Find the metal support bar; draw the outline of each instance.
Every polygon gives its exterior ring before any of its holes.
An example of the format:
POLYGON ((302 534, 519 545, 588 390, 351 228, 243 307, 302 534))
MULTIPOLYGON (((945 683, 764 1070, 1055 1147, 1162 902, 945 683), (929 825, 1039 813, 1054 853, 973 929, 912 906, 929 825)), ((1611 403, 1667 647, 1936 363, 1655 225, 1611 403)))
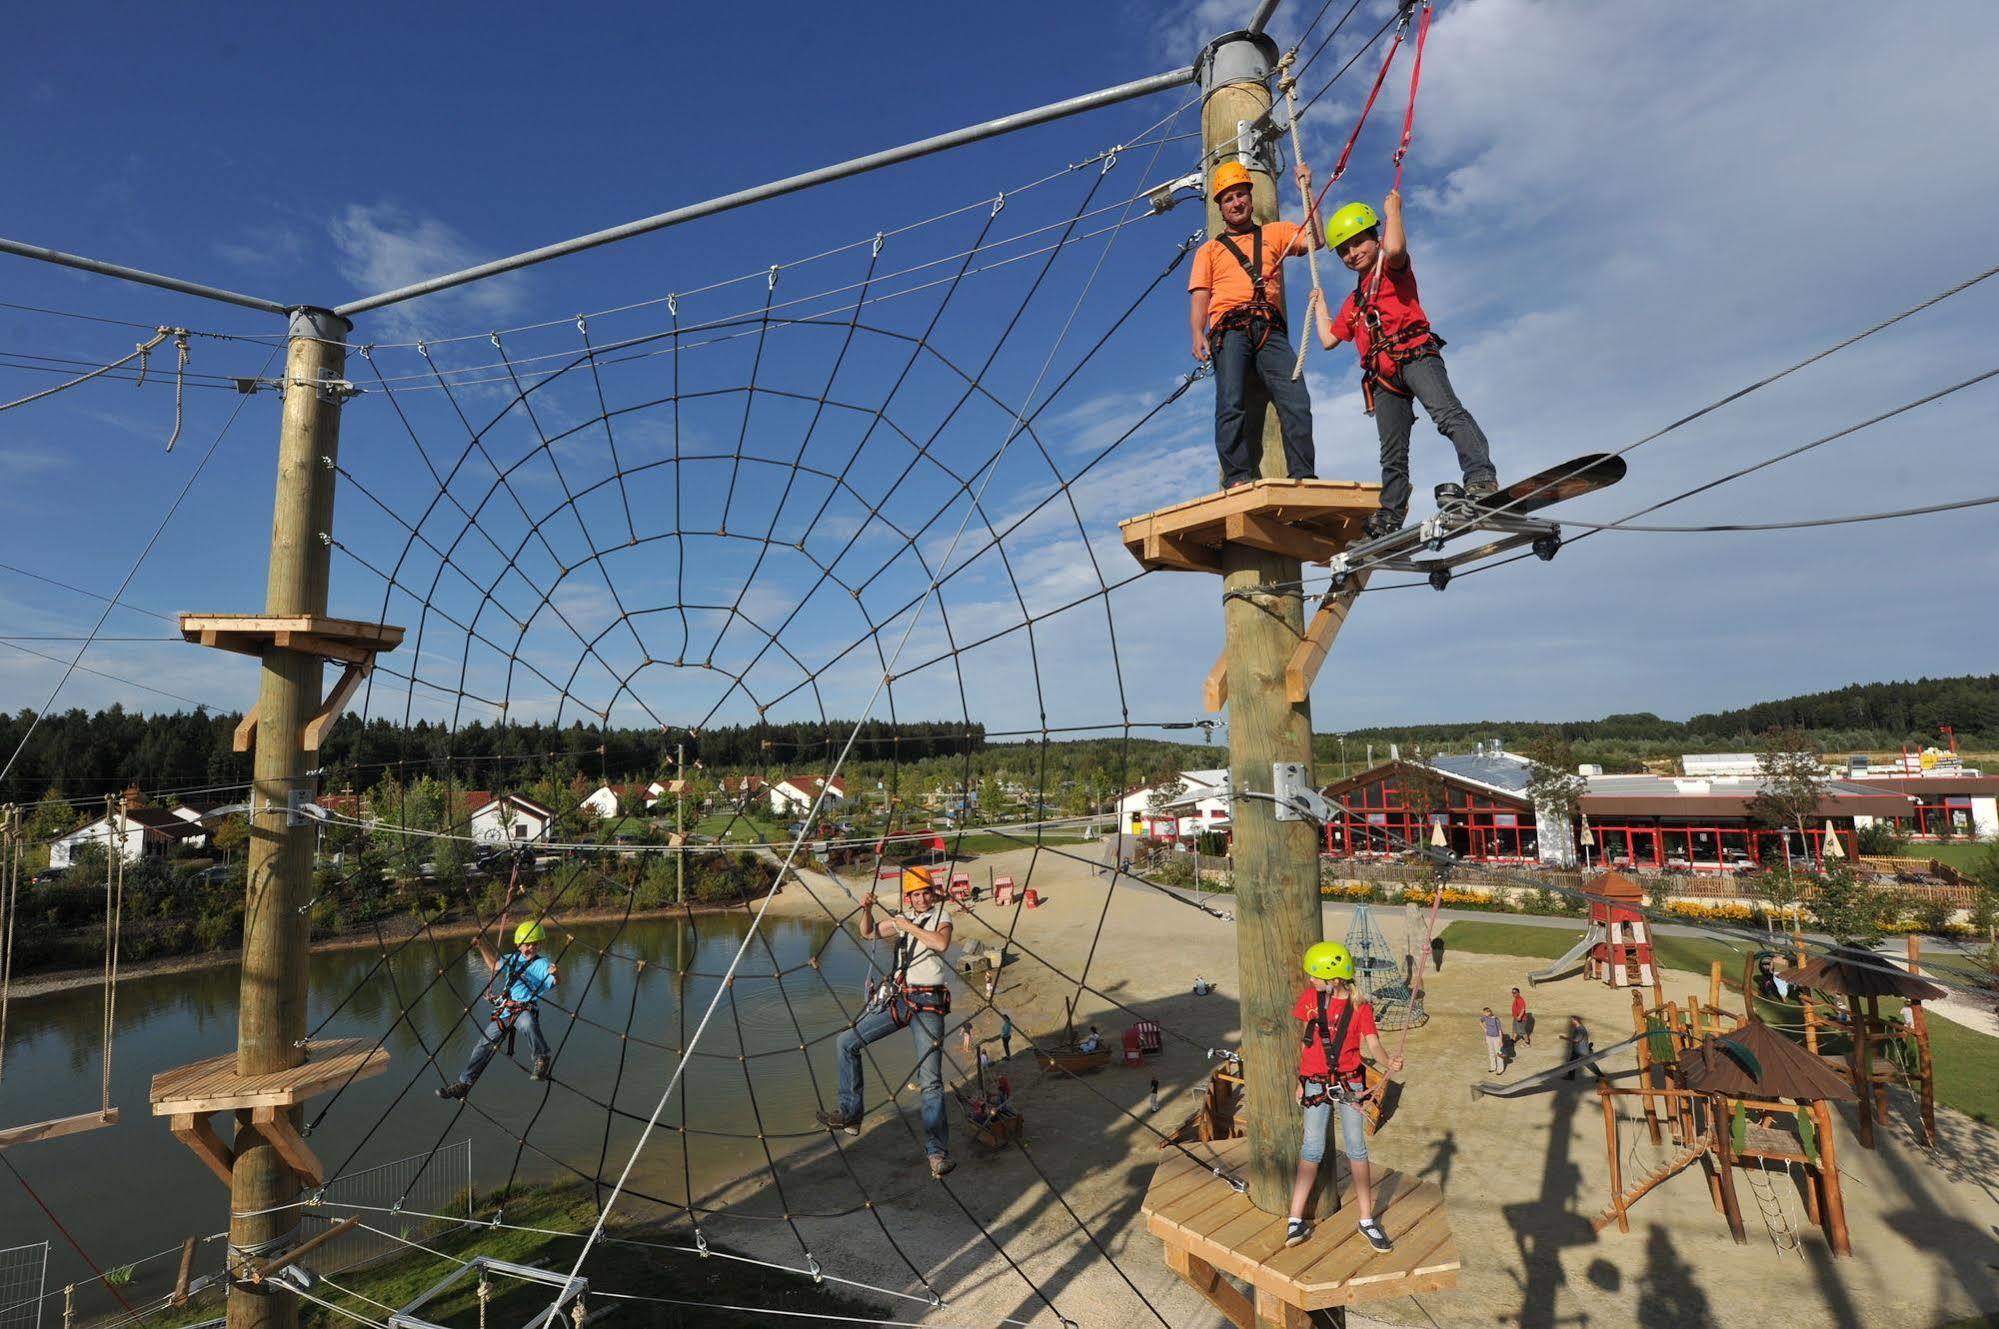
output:
POLYGON ((337 306, 333 312, 347 317, 614 242, 1018 130, 1193 83, 1196 71, 1184 67, 851 159, 479 265, 337 306))
POLYGON ((0 237, 0 251, 53 264, 274 314, 287 315, 293 306, 239 293, 0 237))

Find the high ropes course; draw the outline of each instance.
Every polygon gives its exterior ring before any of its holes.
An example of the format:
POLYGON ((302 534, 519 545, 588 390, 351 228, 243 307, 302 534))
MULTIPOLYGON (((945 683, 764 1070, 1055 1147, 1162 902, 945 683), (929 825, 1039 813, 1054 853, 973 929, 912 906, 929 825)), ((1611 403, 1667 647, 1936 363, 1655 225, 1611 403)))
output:
MULTIPOLYGON (((1270 480, 1149 514, 1111 538, 1129 458, 1171 434, 1201 367, 1131 392, 1112 349, 1161 311, 1202 232, 1178 202, 1205 197, 1211 168, 1238 161, 1269 178, 1308 127, 1346 136, 1325 192, 1360 164, 1400 182, 1415 142, 1432 3, 1321 5, 1286 50, 1262 36, 1274 0, 1186 68, 327 308, 240 294, 9 240, 0 250, 291 319, 286 333, 223 332, 8 304, 35 318, 92 318, 134 349, 104 362, 0 351, 0 366, 42 381, 0 413, 108 382, 172 392, 165 444, 203 448, 140 555, 63 671, 73 674, 248 401, 277 390, 285 416, 270 601, 262 614, 181 614, 176 638, 261 659, 265 694, 236 737, 257 760, 251 786, 210 788, 255 822, 239 1049, 157 1077, 152 1109, 231 1189, 230 1231, 184 1249, 175 1292, 122 1310, 125 1324, 179 1308, 195 1271, 230 1291, 231 1324, 276 1324, 303 1303, 375 1329, 427 1329, 443 1302, 525 1297, 540 1326, 649 1300, 678 1311, 862 1323, 1057 1325, 1187 1321, 1187 1284, 1236 1323, 1292 1324, 1376 1294, 1316 1291, 1301 1262, 1278 1293, 1273 1254, 1219 1269, 1208 1237, 1166 1237, 1170 1281, 1129 1232, 1139 1215, 1082 1177, 1065 1112, 1161 1146, 1146 1212, 1159 1233, 1168 1182, 1212 1207, 1266 1201, 1251 1157, 1166 1130, 1091 1068, 1074 1035, 1089 1016, 1149 1024, 1170 1047, 1244 1075, 1251 1103, 1269 1103, 1292 1076, 1290 1029, 1235 1049, 1172 1026, 1093 970, 1123 911, 1183 906, 1199 926, 1243 927, 1255 910, 1166 885, 1074 838, 1085 818, 1054 818, 1050 745, 1081 736, 1119 742, 1118 789, 1142 782, 1133 741, 1214 728, 1188 701, 1185 713, 1133 693, 1116 608, 1136 583, 1176 572, 1221 572, 1231 649, 1208 675, 1207 711, 1232 703, 1233 816, 1251 863, 1335 817, 1282 746, 1252 731, 1232 661, 1274 631, 1277 690, 1299 706, 1357 596, 1478 574, 1609 531, 1696 533, 1896 520, 1997 502, 1996 496, 1757 524, 1641 525, 1654 512, 1999 376, 1995 367, 1596 522, 1535 516, 1682 427, 1949 300, 1999 272, 1986 269, 1621 445, 1390 534, 1360 537, 1372 485, 1270 480), (683 909, 670 953, 648 941, 639 889, 603 864, 636 848, 565 842, 550 824, 508 833, 485 894, 438 895, 410 929, 383 928, 344 991, 306 991, 303 916, 365 894, 367 864, 311 878, 315 836, 389 838, 406 865, 491 849, 466 795, 521 800, 509 762, 461 752, 375 767, 403 794, 440 771, 449 796, 441 826, 316 788, 319 743, 342 713, 449 733, 519 721, 657 730, 693 772, 704 729, 743 724, 764 735, 761 781, 675 858, 752 852, 765 885, 722 909, 683 909), (882 1093, 851 1132, 812 1119, 840 1113, 840 1041, 876 1012, 907 957, 864 929, 872 881, 902 881, 897 836, 817 832, 843 779, 879 767, 887 807, 928 795, 898 739, 872 736, 869 723, 943 714, 972 734, 1033 745, 1025 819, 981 830, 1031 853, 1007 899, 951 912, 954 938, 1017 962, 957 984, 942 1053, 953 1164, 926 1172, 925 1061, 900 1033, 865 1045, 865 1078, 882 1093), (807 252, 701 271, 626 304, 518 325, 420 336, 387 312, 409 300, 1142 96, 1161 110, 1118 142, 1087 141, 1039 173, 807 252), (886 1307, 872 1314, 652 1295, 597 1274, 609 1247, 748 1267, 886 1307), (395 1307, 308 1271, 315 1248, 354 1232, 434 1263, 440 1282, 395 1307), (1045 864, 1110 877, 1079 965, 1046 954, 1021 927, 1045 864), (480 957, 498 934, 539 937, 557 972, 525 1047, 480 957), (506 1145, 507 1167, 469 1216, 425 1210, 420 1182, 469 1130, 506 1145), (985 1051, 1002 1021, 1047 1074, 1014 1097, 1033 1129, 994 1137, 985 1051), (1202 121, 1236 46, 1274 56, 1250 79, 1265 110, 1218 131, 1202 121), (799 770, 818 782, 789 837, 766 837, 747 815, 753 799, 799 770), (521 1183, 583 1186, 589 1219, 574 1230, 520 1221, 521 1183), (998 1139, 1017 1199, 997 1203, 953 1171, 974 1138, 998 1139), (512 1232, 560 1239, 561 1266, 526 1267, 485 1251, 512 1232), (488 1037, 522 1065, 464 1093, 457 1065, 488 1037), (354 1200, 342 1182, 413 1148, 394 1195, 354 1200), (189 393, 240 395, 212 439, 184 428, 189 393), (1340 80, 1369 73, 1350 125, 1315 124, 1340 80), (1399 137, 1369 160, 1369 114, 1400 101, 1399 137), (771 912, 782 891, 808 902, 809 936, 771 912), (792 720, 835 731, 805 745, 778 736, 792 720), (860 884, 816 864, 831 852, 859 862, 860 884), (467 1216, 479 1238, 447 1244, 437 1234, 467 1216), (992 712, 1032 715, 1026 728, 985 729, 992 712), (1015 1004, 1057 991, 1054 1021, 1015 1004), (574 923, 579 899, 620 903, 574 923), (469 908, 478 932, 443 924, 469 908)), ((0 1128, 0 1150, 109 1123, 119 933, 106 926, 103 1103, 81 1116, 0 1128)), ((1448 1289, 1457 1264, 1440 1200, 1421 1246, 1392 1295, 1448 1289)), ((11 956, 24 839, 10 816, 0 871, 0 942, 11 956)), ((968 742, 953 757, 959 798, 979 784, 968 742)), ((1267 1113, 1249 1131, 1296 1138, 1295 1114, 1267 1113)), ((1434 929, 1449 863, 1440 865, 1425 928, 1434 929)), ((116 873, 106 881, 107 920, 123 903, 116 873)), ((0 966, 0 1056, 11 970, 0 966)))

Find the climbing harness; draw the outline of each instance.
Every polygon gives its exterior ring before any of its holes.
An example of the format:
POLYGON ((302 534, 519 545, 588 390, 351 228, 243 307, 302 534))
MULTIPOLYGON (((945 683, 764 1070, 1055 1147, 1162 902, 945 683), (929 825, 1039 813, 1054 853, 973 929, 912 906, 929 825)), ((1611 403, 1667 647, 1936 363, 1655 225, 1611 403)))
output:
POLYGON ((1329 1073, 1322 1079, 1300 1075, 1301 1103, 1308 1107, 1332 1103, 1357 1104, 1368 1096, 1364 1071, 1342 1072, 1336 1066, 1357 1004, 1357 997, 1350 995, 1346 1000, 1336 1024, 1328 1031, 1329 993, 1319 990, 1316 994, 1316 1014, 1306 1025, 1300 1045, 1310 1048, 1316 1038, 1325 1052, 1329 1073), (1313 1084, 1321 1084, 1325 1088, 1315 1091, 1313 1084))
MULTIPOLYGON (((951 1006, 950 988, 945 985, 912 985, 907 982, 907 970, 921 944, 914 936, 906 934, 898 939, 891 973, 876 986, 870 1004, 874 1010, 887 1010, 896 1028, 906 1028, 916 1014, 949 1015, 951 1006)), ((925 916, 933 925, 941 905, 937 905, 925 916)))
POLYGON ((1379 254, 1371 271, 1357 281, 1353 297, 1355 314, 1367 331, 1368 346, 1361 360, 1364 414, 1374 415, 1377 388, 1406 399, 1413 395, 1401 379, 1404 368, 1412 362, 1439 354, 1446 343, 1422 317, 1392 332, 1385 330, 1377 300, 1383 273, 1384 259, 1379 254))
POLYGON ((1209 331, 1211 358, 1218 353, 1227 332, 1242 330, 1249 340, 1250 353, 1254 355, 1262 349, 1272 331, 1285 329, 1284 311, 1269 299, 1263 267, 1263 235, 1261 226, 1252 231, 1252 252, 1247 257, 1226 233, 1216 238, 1245 270, 1252 283, 1252 298, 1249 303, 1229 310, 1216 319, 1209 331))

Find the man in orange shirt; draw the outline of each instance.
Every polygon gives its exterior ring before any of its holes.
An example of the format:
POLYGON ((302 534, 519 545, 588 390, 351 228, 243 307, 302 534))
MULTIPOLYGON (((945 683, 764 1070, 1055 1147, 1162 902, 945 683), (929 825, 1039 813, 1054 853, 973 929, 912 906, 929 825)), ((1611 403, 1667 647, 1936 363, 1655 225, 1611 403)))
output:
MULTIPOLYGON (((1189 282, 1192 343, 1195 360, 1213 363, 1216 383, 1216 443, 1225 489, 1259 479, 1260 434, 1251 428, 1250 395, 1257 385, 1278 414, 1288 477, 1305 480, 1315 476, 1310 399, 1304 383, 1290 378, 1296 356, 1286 334, 1282 278, 1282 261, 1324 244, 1311 214, 1301 223, 1277 221, 1259 227, 1253 223, 1252 181, 1247 167, 1231 160, 1216 168, 1210 186, 1226 230, 1197 249, 1189 282)), ((1310 170, 1301 163, 1296 170, 1306 198, 1312 198, 1310 170)))

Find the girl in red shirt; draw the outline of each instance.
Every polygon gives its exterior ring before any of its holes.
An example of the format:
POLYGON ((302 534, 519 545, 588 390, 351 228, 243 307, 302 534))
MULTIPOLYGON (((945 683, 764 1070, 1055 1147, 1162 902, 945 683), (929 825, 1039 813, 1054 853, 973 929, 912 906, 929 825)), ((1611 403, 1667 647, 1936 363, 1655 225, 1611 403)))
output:
POLYGON ((1433 332, 1419 301, 1415 277, 1408 257, 1399 190, 1386 197, 1380 218, 1365 203, 1344 204, 1327 224, 1327 238, 1345 267, 1359 275, 1356 288, 1334 316, 1313 291, 1312 304, 1322 345, 1330 350, 1343 340, 1354 342, 1362 369, 1365 407, 1376 419, 1382 471, 1381 509, 1369 519, 1367 534, 1378 537, 1399 530, 1406 518, 1411 493, 1408 456, 1415 402, 1420 401, 1435 425, 1455 446, 1467 495, 1480 497, 1497 492, 1496 475, 1485 434, 1454 394, 1440 351, 1445 342, 1433 332))
POLYGON ((1295 1003, 1293 1017, 1306 1022, 1300 1054, 1299 1101, 1305 1106, 1304 1131, 1287 1224, 1286 1246, 1297 1246, 1309 1237, 1313 1226, 1304 1216, 1324 1153, 1333 1108, 1338 1107, 1343 1150, 1349 1159, 1357 1193, 1358 1229, 1376 1251, 1392 1250, 1392 1241, 1374 1217, 1365 1120, 1359 1105, 1367 1093, 1362 1065, 1363 1054, 1395 1073, 1404 1068, 1402 1058, 1388 1056, 1381 1043, 1371 1006, 1358 1000, 1351 981, 1356 970, 1351 953, 1339 942, 1321 941, 1307 950, 1302 965, 1310 981, 1295 1003))

